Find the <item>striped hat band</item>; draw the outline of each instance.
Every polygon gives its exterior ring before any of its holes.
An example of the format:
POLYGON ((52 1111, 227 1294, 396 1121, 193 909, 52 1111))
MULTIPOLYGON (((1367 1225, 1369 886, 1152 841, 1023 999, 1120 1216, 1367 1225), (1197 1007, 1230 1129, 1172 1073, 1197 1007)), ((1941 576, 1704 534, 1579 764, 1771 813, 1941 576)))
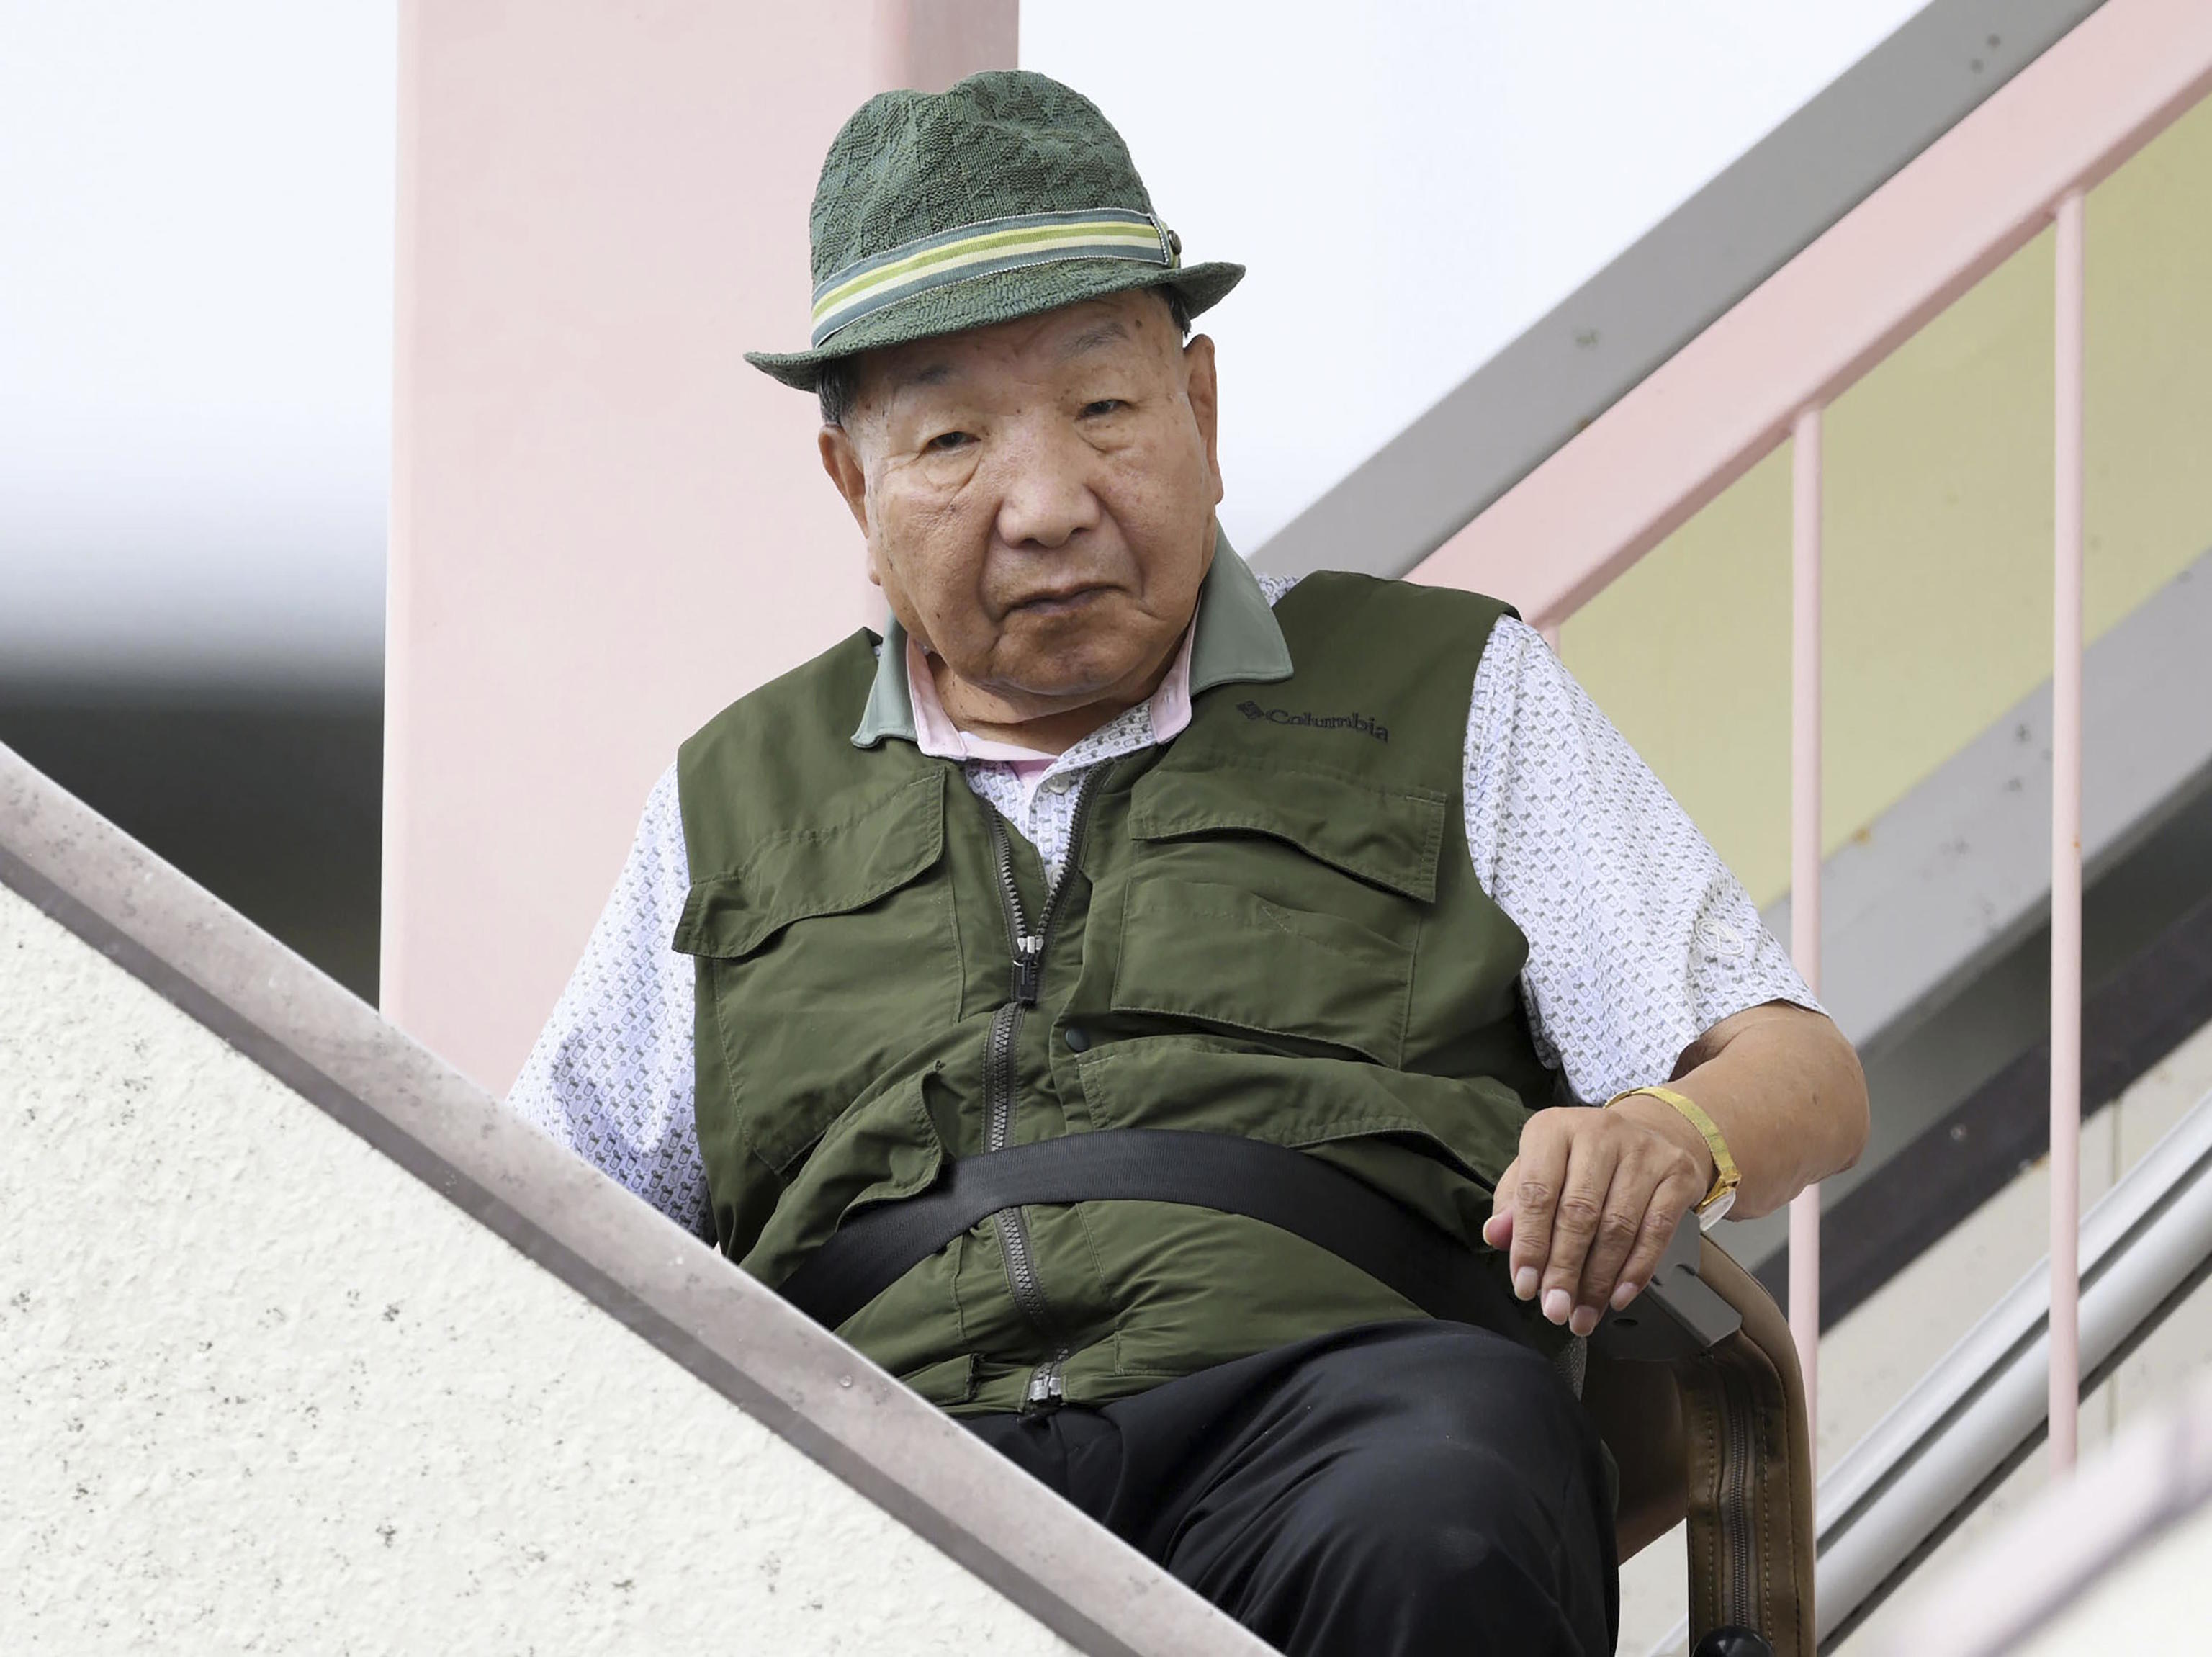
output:
POLYGON ((840 270, 816 289, 813 298, 811 344, 817 350, 840 330, 866 315, 929 289, 1015 268, 1074 259, 1119 259, 1175 269, 1180 266, 1179 240, 1150 215, 1123 209, 1109 208, 1011 216, 978 222, 914 241, 840 270))

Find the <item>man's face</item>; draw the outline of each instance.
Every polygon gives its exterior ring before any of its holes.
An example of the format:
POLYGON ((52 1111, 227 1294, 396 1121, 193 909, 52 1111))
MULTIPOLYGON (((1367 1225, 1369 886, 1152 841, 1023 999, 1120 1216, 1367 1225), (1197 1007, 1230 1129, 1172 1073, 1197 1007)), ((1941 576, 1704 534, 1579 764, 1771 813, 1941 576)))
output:
POLYGON ((941 661, 987 716, 1013 722, 1146 693, 1189 621, 1213 550, 1212 509, 1221 498, 1212 341, 1180 341, 1164 298, 1139 289, 1034 317, 866 355, 846 424, 822 430, 822 458, 867 537, 869 570, 904 628, 941 661))

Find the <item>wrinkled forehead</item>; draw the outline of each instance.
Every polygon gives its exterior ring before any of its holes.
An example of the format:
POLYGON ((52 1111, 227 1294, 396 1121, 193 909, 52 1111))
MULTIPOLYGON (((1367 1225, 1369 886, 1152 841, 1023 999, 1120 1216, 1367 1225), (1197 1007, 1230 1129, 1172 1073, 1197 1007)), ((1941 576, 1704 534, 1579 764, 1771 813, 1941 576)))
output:
POLYGON ((994 385, 1030 384, 1070 365, 1105 361, 1165 362, 1180 345, 1167 301, 1153 289, 1138 289, 1080 302, 1025 318, 868 351, 858 359, 860 383, 866 393, 892 398, 904 392, 955 387, 987 391, 994 385))

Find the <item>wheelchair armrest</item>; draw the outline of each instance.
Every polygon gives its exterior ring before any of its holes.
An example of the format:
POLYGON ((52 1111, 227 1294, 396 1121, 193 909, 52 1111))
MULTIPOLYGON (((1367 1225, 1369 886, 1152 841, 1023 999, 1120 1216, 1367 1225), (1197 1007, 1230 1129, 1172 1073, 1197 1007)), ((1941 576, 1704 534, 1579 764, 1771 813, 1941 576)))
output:
POLYGON ((1681 1227, 1649 1288, 1627 1311, 1603 1320, 1590 1338, 1583 1398, 1620 1474, 1616 1535, 1623 1558, 1686 1515, 1691 1531, 1689 1593, 1693 1640, 1723 1636, 1726 1625, 1753 1629, 1784 1657, 1814 1657, 1813 1461, 1804 1391, 1789 1328, 1779 1309, 1753 1277, 1693 1226, 1681 1227))
POLYGON ((1686 1220, 1676 1231, 1644 1293, 1625 1311, 1607 1313, 1589 1338, 1590 1357, 1614 1362, 1674 1362, 1706 1352, 1742 1328, 1742 1314, 1705 1282, 1700 1274, 1703 1235, 1692 1220, 1686 1220))

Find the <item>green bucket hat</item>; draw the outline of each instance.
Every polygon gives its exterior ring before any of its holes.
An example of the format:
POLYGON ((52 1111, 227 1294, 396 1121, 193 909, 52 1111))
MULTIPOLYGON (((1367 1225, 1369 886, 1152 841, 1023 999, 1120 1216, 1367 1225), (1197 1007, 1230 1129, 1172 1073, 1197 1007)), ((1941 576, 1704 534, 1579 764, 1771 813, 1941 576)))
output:
POLYGON ((813 314, 811 350, 790 353, 749 352, 745 360, 788 386, 812 390, 823 363, 863 351, 1006 321, 1137 287, 1171 287, 1194 317, 1218 302, 1243 278, 1243 266, 1219 262, 1182 266, 1180 238, 1160 222, 1121 137, 1091 101, 1050 78, 1028 71, 990 71, 967 77, 940 94, 893 90, 868 100, 838 133, 825 159, 811 212, 813 314))

